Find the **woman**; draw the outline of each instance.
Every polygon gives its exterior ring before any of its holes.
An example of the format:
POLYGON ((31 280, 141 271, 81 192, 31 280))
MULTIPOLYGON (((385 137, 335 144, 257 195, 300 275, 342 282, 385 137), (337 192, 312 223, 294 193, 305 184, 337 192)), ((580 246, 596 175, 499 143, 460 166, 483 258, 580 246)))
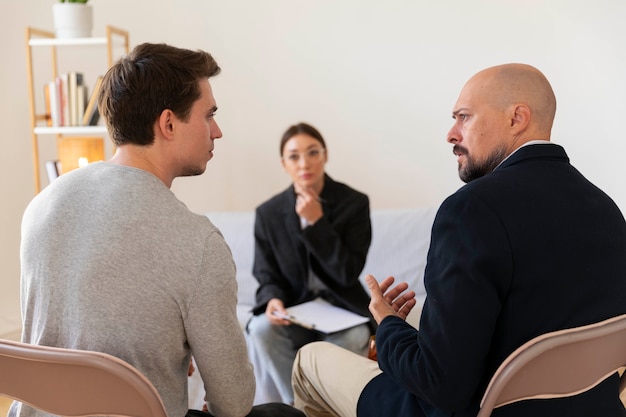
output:
POLYGON ((328 335, 293 324, 283 318, 287 313, 285 308, 320 297, 334 305, 371 318, 368 309, 369 297, 359 280, 371 241, 371 226, 369 212, 369 200, 366 195, 332 179, 325 173, 328 153, 324 139, 314 127, 303 122, 287 128, 280 143, 281 164, 293 181, 292 185, 257 208, 255 222, 255 255, 253 273, 259 283, 254 314, 247 327, 251 354, 257 376, 257 385, 273 383, 279 398, 263 398, 263 400, 293 403, 293 393, 291 385, 291 371, 297 348, 314 340, 325 340, 359 353, 366 353, 370 333, 374 330, 374 321, 339 332, 328 335))

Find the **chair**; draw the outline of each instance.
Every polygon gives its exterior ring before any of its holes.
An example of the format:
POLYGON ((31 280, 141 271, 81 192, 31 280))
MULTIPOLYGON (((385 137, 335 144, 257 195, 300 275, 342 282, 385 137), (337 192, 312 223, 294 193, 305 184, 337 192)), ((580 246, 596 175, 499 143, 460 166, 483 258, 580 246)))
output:
POLYGON ((0 339, 0 394, 22 402, 49 413, 66 416, 110 415, 137 417, 168 417, 158 392, 147 378, 136 369, 122 360, 105 353, 33 345, 0 339))
MULTIPOLYGON (((553 332, 538 336, 519 347, 497 369, 488 386, 481 401, 481 407, 478 417, 489 417, 494 408, 525 399, 556 398, 578 394, 592 388, 626 365, 626 314, 594 324, 553 332)), ((621 376, 620 393, 626 389, 626 373, 621 376)))

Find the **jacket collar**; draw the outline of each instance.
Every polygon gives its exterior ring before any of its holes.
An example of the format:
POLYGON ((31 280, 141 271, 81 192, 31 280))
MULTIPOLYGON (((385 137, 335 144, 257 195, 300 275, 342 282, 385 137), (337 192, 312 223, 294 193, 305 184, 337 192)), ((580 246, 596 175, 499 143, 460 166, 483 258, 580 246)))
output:
POLYGON ((541 158, 560 159, 569 164, 569 159, 563 147, 548 141, 531 141, 519 147, 500 163, 494 170, 495 171, 515 164, 528 159, 541 158))

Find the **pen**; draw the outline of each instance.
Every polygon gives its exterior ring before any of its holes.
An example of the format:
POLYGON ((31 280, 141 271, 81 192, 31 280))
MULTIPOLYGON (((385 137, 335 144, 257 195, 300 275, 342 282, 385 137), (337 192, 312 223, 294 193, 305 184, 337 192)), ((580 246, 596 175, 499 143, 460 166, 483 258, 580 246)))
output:
POLYGON ((314 330, 315 329, 315 325, 314 324, 305 322, 298 319, 292 315, 288 315, 282 314, 277 311, 273 311, 272 314, 277 317, 290 321, 292 323, 308 329, 310 330, 314 330))

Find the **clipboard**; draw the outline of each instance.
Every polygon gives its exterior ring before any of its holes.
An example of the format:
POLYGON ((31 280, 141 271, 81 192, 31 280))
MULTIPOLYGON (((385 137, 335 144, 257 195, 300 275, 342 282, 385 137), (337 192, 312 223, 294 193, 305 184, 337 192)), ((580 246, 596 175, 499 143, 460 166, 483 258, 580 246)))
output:
POLYGON ((321 298, 316 298, 314 300, 287 308, 287 315, 280 315, 275 312, 274 314, 295 324, 305 328, 314 330, 329 334, 348 329, 369 322, 369 318, 357 314, 345 309, 333 305, 321 298))

